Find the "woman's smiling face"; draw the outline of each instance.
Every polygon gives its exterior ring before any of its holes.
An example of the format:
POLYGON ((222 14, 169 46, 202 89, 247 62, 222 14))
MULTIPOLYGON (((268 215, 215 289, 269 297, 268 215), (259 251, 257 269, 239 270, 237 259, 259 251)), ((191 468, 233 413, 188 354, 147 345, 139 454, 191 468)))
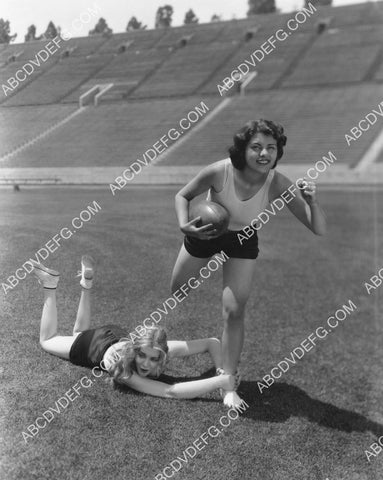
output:
POLYGON ((277 148, 277 141, 272 136, 261 133, 256 133, 250 140, 246 148, 245 154, 246 162, 246 166, 252 170, 262 173, 266 173, 275 165, 278 151, 277 148))

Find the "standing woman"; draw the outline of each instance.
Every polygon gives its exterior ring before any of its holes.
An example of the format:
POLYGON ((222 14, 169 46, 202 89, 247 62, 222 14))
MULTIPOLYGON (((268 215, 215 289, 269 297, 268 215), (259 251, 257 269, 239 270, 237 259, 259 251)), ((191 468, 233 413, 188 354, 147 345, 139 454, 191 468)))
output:
MULTIPOLYGON (((223 250, 230 258, 223 264, 223 290, 222 299, 224 327, 222 337, 223 371, 227 374, 236 374, 244 341, 244 321, 245 307, 250 294, 256 259, 259 254, 257 232, 245 241, 238 241, 238 233, 244 234, 242 229, 250 224, 274 199, 281 198, 295 217, 315 234, 322 235, 326 232, 326 222, 324 214, 317 201, 315 183, 303 181, 298 185, 300 189, 288 204, 281 196, 294 183, 285 176, 274 169, 282 156, 286 140, 283 127, 275 122, 261 119, 249 122, 234 135, 234 144, 229 150, 230 158, 210 164, 177 193, 175 200, 176 212, 180 228, 185 237, 172 274, 171 286, 173 293, 191 277, 198 276, 200 269, 207 264, 211 256, 223 250), (229 231, 218 236, 212 224, 196 227, 199 217, 189 220, 189 203, 192 199, 208 190, 208 199, 224 206, 230 214, 229 231)), ((224 404, 230 407, 238 405, 242 401, 234 391, 225 391, 224 396, 224 404)))

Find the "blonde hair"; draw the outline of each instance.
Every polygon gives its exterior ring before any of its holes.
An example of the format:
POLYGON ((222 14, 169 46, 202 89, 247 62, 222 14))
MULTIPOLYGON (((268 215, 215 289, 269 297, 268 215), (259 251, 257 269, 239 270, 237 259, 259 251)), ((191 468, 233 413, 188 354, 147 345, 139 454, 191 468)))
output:
POLYGON ((145 334, 141 336, 138 340, 133 343, 131 339, 122 339, 114 345, 113 352, 114 362, 108 370, 114 384, 123 384, 125 379, 126 380, 131 377, 136 368, 135 363, 135 359, 138 352, 144 347, 149 347, 158 350, 160 353, 158 365, 155 375, 156 378, 162 373, 166 365, 168 349, 166 332, 163 328, 152 326, 154 327, 146 328, 145 334))

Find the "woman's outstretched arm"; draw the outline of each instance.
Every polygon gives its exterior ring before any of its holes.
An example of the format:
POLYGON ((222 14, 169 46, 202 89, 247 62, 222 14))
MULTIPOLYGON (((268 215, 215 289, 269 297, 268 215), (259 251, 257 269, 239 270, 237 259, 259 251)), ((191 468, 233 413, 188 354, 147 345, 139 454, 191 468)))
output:
POLYGON ((131 377, 123 382, 129 387, 142 393, 165 398, 190 399, 212 392, 217 389, 232 390, 234 387, 235 377, 231 375, 222 375, 205 379, 179 383, 169 385, 159 381, 141 377, 134 372, 131 377))
POLYGON ((194 340, 186 341, 168 341, 169 353, 169 358, 180 357, 184 357, 192 355, 205 353, 209 353, 216 368, 222 368, 222 358, 221 343, 219 339, 211 337, 211 338, 198 339, 194 340))

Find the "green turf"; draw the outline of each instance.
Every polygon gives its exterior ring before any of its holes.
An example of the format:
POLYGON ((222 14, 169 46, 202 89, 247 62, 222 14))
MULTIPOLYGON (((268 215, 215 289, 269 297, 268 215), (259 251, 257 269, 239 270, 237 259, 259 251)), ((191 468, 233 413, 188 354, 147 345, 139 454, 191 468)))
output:
MULTIPOLYGON (((209 438, 207 446, 175 475, 174 479, 309 480, 379 480, 383 477, 383 452, 368 464, 364 452, 383 431, 382 398, 382 289, 368 296, 363 285, 383 264, 382 235, 382 192, 322 192, 321 199, 328 216, 329 230, 327 237, 314 237, 285 210, 260 231, 261 254, 246 317, 246 338, 241 365, 243 380, 239 391, 250 407, 216 438, 209 438), (256 383, 349 299, 359 308, 261 396, 256 383)), ((6 480, 41 479, 152 480, 212 425, 219 426, 219 420, 226 412, 216 393, 193 401, 168 400, 113 390, 103 378, 96 379, 88 389, 82 388, 78 397, 34 438, 24 442, 22 432, 85 375, 91 378, 91 372, 49 355, 40 349, 37 339, 43 292, 30 276, 5 296, 2 292, 1 391, 1 453, 0 478, 6 480)), ((107 190, 53 189, 0 190, 2 208, 0 246, 2 282, 83 209, 96 200, 103 209, 47 260, 46 264, 62 272, 58 297, 59 319, 62 333, 70 333, 80 292, 75 276, 81 254, 88 252, 98 260, 98 273, 93 295, 93 324, 116 323, 131 330, 168 297, 170 275, 181 241, 173 208, 174 189, 136 189, 120 192, 114 198, 107 190)), ((191 338, 220 335, 220 275, 218 271, 164 320, 170 338, 191 338)), ((172 377, 197 377, 212 368, 208 357, 174 362, 165 373, 172 377)))

